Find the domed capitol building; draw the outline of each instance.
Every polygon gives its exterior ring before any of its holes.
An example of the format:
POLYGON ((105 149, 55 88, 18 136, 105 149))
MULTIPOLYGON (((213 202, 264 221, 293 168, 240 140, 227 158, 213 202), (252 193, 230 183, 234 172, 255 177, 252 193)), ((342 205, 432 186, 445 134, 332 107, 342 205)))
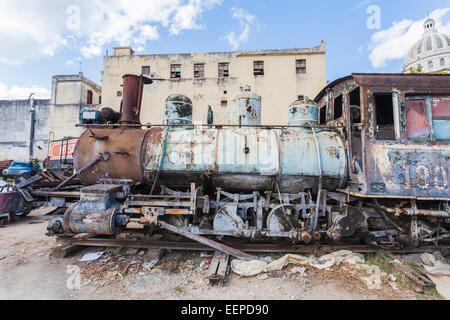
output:
POLYGON ((440 33, 436 29, 434 19, 429 19, 425 21, 424 26, 425 31, 421 39, 412 46, 406 58, 406 63, 404 69, 404 73, 450 73, 450 36, 440 33))

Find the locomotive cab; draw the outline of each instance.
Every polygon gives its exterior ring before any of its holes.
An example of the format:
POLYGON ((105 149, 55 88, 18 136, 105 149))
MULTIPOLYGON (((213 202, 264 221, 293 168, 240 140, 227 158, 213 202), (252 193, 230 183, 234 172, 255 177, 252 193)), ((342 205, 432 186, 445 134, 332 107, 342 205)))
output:
POLYGON ((321 122, 341 125, 343 134, 347 136, 346 148, 350 160, 349 173, 350 180, 346 188, 341 191, 356 200, 371 203, 382 215, 389 213, 399 216, 406 216, 412 220, 406 228, 413 229, 412 242, 416 244, 422 233, 429 233, 428 240, 437 241, 436 229, 416 222, 422 218, 433 217, 447 222, 450 215, 449 207, 450 191, 448 182, 450 151, 450 75, 378 74, 354 74, 332 83, 319 94, 315 100, 323 110, 320 114, 324 116, 321 122))

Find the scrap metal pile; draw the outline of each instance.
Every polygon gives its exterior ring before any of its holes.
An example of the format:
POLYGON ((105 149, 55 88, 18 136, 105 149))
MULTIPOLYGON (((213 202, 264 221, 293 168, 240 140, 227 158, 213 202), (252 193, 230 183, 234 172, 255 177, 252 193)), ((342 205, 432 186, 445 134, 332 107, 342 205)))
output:
POLYGON ((261 125, 261 98, 250 91, 243 91, 235 100, 230 110, 230 125, 192 125, 192 102, 185 96, 173 96, 167 101, 164 125, 143 125, 139 122, 144 85, 151 85, 152 81, 142 76, 124 75, 123 98, 120 122, 99 125, 84 125, 87 129, 78 140, 74 154, 75 175, 52 188, 20 188, 34 206, 46 204, 61 208, 64 214, 55 216, 48 225, 49 236, 65 237, 86 234, 114 239, 120 234, 162 235, 171 241, 187 238, 242 258, 253 258, 220 243, 222 239, 238 238, 260 243, 269 243, 274 240, 292 243, 340 243, 363 244, 393 248, 427 245, 445 245, 450 243, 450 190, 448 184, 450 153, 450 75, 378 75, 356 74, 333 82, 313 101, 306 99, 294 102, 289 108, 289 125, 261 125), (78 178, 84 187, 75 189, 67 184, 78 178))

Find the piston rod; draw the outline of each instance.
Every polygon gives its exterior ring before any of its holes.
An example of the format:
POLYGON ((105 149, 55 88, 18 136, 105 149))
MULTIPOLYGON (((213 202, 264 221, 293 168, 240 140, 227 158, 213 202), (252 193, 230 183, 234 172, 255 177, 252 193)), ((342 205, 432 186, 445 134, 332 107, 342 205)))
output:
POLYGON ((90 162, 85 166, 79 170, 73 175, 67 179, 55 188, 55 191, 58 191, 67 185, 74 179, 85 171, 94 166, 97 162, 102 161, 107 161, 111 155, 107 152, 103 152, 95 159, 90 162))

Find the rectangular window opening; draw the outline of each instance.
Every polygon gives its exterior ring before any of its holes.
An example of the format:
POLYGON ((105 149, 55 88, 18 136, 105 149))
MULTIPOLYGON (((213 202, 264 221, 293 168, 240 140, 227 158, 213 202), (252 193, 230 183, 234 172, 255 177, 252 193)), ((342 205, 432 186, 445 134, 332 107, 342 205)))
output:
POLYGON ((221 103, 221 107, 227 107, 228 105, 228 101, 226 100, 222 100, 221 103))
POLYGON ((256 76, 260 75, 264 75, 264 61, 254 61, 254 75, 256 76))
POLYGON ((194 64, 194 78, 204 78, 204 76, 205 64, 194 64))
POLYGON ((357 128, 359 128, 354 126, 356 124, 360 124, 362 120, 361 117, 361 111, 360 104, 361 106, 360 99, 360 89, 359 87, 349 93, 350 105, 350 117, 353 127, 352 130, 357 130, 357 128))
POLYGON ((342 117, 343 113, 343 97, 341 94, 340 96, 334 99, 334 114, 333 119, 336 120, 342 117))
POLYGON ((87 93, 87 103, 88 105, 92 105, 93 103, 93 92, 90 90, 88 90, 87 93))
POLYGON ((408 139, 413 140, 429 140, 431 132, 431 127, 428 118, 427 109, 427 105, 426 100, 406 100, 406 119, 407 135, 408 139))
POLYGON ((322 125, 326 124, 326 106, 322 106, 324 107, 320 108, 320 124, 322 125))
POLYGON ((296 73, 299 74, 305 74, 306 72, 306 60, 304 59, 298 59, 300 60, 296 60, 296 73))
POLYGON ((141 74, 144 75, 150 75, 151 71, 151 70, 150 66, 142 66, 142 69, 141 74))
POLYGON ((218 72, 219 78, 222 78, 229 77, 229 63, 219 63, 218 66, 218 72))
POLYGON ((181 64, 172 64, 171 67, 171 79, 177 79, 181 78, 181 64))
POLYGON ((436 140, 450 140, 450 97, 440 97, 431 97, 431 105, 432 115, 434 134, 436 140))
POLYGON ((375 109, 375 114, 374 112, 375 120, 375 129, 376 127, 375 135, 375 139, 380 140, 395 140, 396 138, 395 133, 394 114, 393 97, 392 93, 385 94, 385 93, 380 94, 376 93, 377 94, 373 94, 375 109))

